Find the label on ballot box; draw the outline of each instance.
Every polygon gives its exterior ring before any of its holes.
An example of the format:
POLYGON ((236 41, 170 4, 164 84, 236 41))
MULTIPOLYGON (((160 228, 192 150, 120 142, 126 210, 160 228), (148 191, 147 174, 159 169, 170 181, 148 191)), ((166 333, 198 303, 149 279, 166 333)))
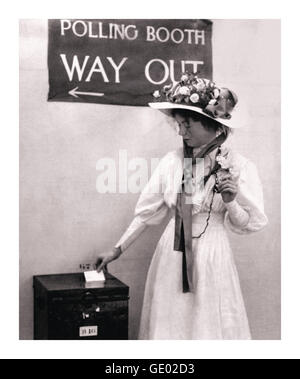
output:
POLYGON ((80 337, 84 337, 97 336, 98 334, 98 326, 83 326, 85 327, 80 327, 79 331, 79 335, 80 337))

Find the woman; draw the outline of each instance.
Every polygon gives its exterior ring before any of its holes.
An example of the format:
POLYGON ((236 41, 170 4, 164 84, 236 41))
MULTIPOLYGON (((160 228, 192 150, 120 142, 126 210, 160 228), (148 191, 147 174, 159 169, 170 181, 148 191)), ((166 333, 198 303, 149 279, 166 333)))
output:
POLYGON ((237 96, 227 88, 219 88, 214 83, 195 74, 184 74, 180 81, 155 92, 156 102, 149 104, 152 108, 161 110, 176 121, 183 140, 183 148, 169 153, 163 158, 142 193, 136 206, 134 220, 112 251, 99 257, 98 272, 107 264, 120 256, 149 225, 159 224, 170 212, 172 216, 156 248, 148 273, 145 290, 139 335, 139 339, 251 339, 248 322, 240 287, 238 275, 227 235, 226 228, 240 234, 258 231, 267 224, 267 218, 264 213, 262 189, 255 166, 249 160, 223 146, 233 125, 230 114, 237 104, 237 96))

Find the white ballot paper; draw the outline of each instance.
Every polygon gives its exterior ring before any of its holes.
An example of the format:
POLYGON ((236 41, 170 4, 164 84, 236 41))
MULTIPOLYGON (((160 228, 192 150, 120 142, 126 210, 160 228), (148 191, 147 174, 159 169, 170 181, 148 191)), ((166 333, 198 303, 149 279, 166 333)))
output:
POLYGON ((93 271, 88 271, 84 272, 84 274, 86 282, 103 282, 105 281, 105 277, 103 271, 100 271, 99 273, 95 270, 93 271))

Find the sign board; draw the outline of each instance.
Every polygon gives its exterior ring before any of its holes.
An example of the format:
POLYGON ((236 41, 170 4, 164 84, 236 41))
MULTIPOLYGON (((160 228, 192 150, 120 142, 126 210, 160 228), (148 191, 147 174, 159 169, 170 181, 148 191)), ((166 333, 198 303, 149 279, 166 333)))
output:
POLYGON ((124 19, 111 20, 107 19, 99 20, 89 20, 53 19, 48 21, 49 33, 48 56, 49 80, 49 87, 48 101, 90 102, 94 103, 145 106, 148 102, 153 100, 152 95, 154 91, 171 82, 180 80, 181 72, 199 72, 202 77, 212 79, 212 22, 208 20, 160 20, 140 19, 136 20, 124 19))

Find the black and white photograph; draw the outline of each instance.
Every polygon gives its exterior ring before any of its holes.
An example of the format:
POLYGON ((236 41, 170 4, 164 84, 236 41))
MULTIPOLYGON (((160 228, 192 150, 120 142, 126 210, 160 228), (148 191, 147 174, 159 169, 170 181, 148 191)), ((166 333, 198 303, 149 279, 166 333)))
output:
POLYGON ((19 339, 27 340, 281 340, 281 23, 279 19, 201 19, 201 12, 194 12, 194 18, 162 19, 158 18, 112 19, 103 18, 19 19, 19 76, 20 242, 19 339))

